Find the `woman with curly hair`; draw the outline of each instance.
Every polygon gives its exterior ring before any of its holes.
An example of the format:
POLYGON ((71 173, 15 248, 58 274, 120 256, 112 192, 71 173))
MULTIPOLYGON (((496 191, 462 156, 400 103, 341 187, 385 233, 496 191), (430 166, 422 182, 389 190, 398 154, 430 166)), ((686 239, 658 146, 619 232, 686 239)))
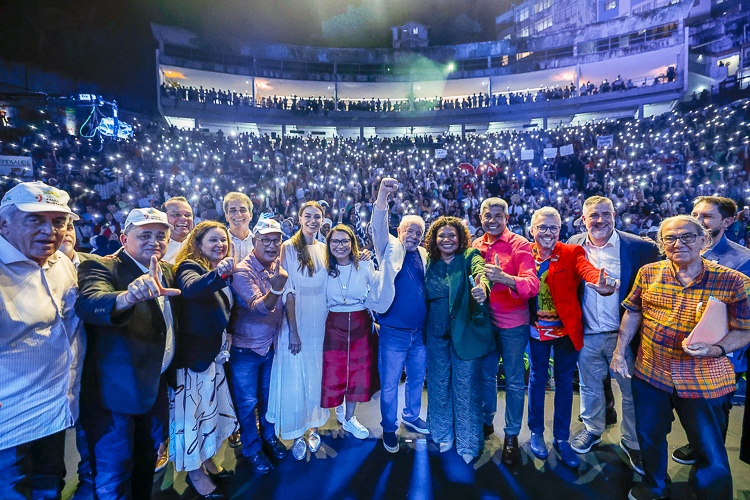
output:
POLYGON ((343 428, 359 439, 369 438, 369 430, 362 425, 354 414, 356 403, 369 401, 380 388, 377 366, 378 338, 373 332, 373 321, 368 310, 371 306, 368 300, 376 274, 372 261, 361 261, 357 237, 348 225, 339 224, 329 232, 326 239, 327 295, 328 315, 326 321, 324 346, 321 406, 325 408, 336 408, 337 417, 343 428), (340 406, 345 402, 345 412, 340 406))
POLYGON ((428 266, 425 276, 425 295, 427 306, 425 340, 427 355, 428 423, 433 440, 439 444, 441 453, 450 450, 455 443, 457 451, 467 463, 480 455, 484 443, 482 423, 482 404, 480 396, 482 360, 495 346, 488 309, 489 284, 484 275, 484 260, 479 251, 471 247, 469 230, 460 219, 453 217, 440 217, 430 227, 424 240, 429 256, 428 266))

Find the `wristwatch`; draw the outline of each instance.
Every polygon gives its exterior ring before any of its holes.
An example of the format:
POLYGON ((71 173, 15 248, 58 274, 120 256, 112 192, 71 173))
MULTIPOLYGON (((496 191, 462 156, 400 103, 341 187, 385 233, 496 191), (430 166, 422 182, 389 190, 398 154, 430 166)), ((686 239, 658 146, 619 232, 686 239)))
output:
POLYGON ((725 348, 720 344, 713 344, 717 347, 720 348, 721 352, 721 354, 716 358, 725 357, 727 354, 727 352, 725 348))

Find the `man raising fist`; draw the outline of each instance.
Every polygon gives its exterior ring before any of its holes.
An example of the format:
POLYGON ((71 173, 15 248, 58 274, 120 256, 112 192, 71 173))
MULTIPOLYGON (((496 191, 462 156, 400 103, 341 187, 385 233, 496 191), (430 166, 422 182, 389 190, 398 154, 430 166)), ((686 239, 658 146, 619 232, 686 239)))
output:
POLYGON ((108 259, 93 259, 82 262, 78 270, 80 294, 75 307, 79 317, 85 322, 89 340, 87 362, 84 368, 81 396, 81 419, 89 439, 96 495, 99 499, 132 498, 150 499, 156 461, 155 439, 166 425, 168 406, 166 372, 174 357, 176 322, 180 300, 172 265, 160 261, 164 256, 172 227, 164 213, 153 208, 133 209, 128 216, 121 239, 123 248, 108 259))
POLYGON ((507 465, 515 464, 520 455, 518 440, 523 414, 525 387, 524 371, 525 373, 524 354, 529 338, 529 315, 528 300, 539 293, 539 282, 531 246, 526 239, 507 229, 508 211, 507 203, 498 197, 485 199, 480 208, 480 216, 485 235, 474 241, 473 246, 479 249, 485 259, 485 276, 493 284, 490 296, 490 311, 498 349, 485 357, 483 365, 483 395, 485 437, 489 437, 494 431, 493 421, 497 406, 497 393, 496 378, 500 353, 502 353, 506 384, 505 441, 501 460, 507 465))

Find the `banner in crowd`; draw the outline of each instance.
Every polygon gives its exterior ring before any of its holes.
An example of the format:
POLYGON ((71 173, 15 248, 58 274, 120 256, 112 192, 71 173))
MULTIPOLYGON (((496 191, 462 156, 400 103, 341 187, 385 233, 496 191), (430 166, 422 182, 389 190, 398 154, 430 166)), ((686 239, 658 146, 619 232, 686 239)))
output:
POLYGON ((435 149, 435 158, 439 159, 443 159, 447 157, 447 150, 445 149, 435 149))
POLYGON ((8 175, 13 173, 19 177, 33 176, 33 165, 31 157, 21 156, 0 156, 0 175, 8 175))
POLYGON ((597 136, 597 149, 608 149, 613 147, 613 135, 609 135, 605 136, 597 136))
POLYGON ((561 147, 560 148, 560 152, 561 156, 569 156, 574 154, 574 149, 572 144, 568 144, 561 147))
POLYGON ((505 161, 509 160, 510 158, 510 150, 504 149, 506 150, 496 150, 495 153, 495 159, 499 159, 505 161))
POLYGON ((544 148, 544 153, 543 151, 544 157, 545 159, 554 158, 556 158, 558 149, 556 148, 544 148))
POLYGON ((525 149, 521 151, 521 160, 533 160, 534 158, 534 150, 529 150, 525 149))

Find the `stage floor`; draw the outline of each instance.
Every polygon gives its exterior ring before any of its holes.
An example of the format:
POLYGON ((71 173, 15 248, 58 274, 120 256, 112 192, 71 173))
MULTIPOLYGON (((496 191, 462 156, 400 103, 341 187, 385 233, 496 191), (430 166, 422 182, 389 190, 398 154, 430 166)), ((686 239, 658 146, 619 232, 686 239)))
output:
MULTIPOLYGON (((551 446, 553 391, 547 391, 545 437, 551 453, 545 462, 535 458, 528 447, 529 432, 525 422, 519 438, 522 449, 522 459, 516 466, 508 468, 501 463, 505 393, 501 389, 498 393, 498 412, 495 419, 496 434, 487 441, 484 453, 476 463, 467 466, 454 449, 441 455, 436 445, 425 436, 406 431, 403 426, 399 432, 401 450, 396 454, 388 453, 382 445, 378 393, 372 401, 358 406, 356 413, 361 423, 370 429, 371 438, 361 441, 342 430, 333 415, 320 432, 323 443, 319 451, 298 462, 289 454, 284 460, 274 463, 276 469, 264 476, 255 476, 250 468, 236 471, 229 492, 232 499, 316 499, 408 499, 412 500, 441 499, 597 499, 627 499, 629 488, 641 478, 626 462, 626 457, 619 447, 620 425, 608 426, 601 443, 583 456, 579 469, 571 469, 559 460, 551 446)), ((738 455, 743 407, 735 407, 731 413, 728 437, 728 453, 733 474, 735 499, 750 499, 750 466, 739 461, 738 455)), ((154 500, 191 500, 198 497, 185 481, 185 473, 175 473, 171 464, 156 477, 154 500)), ((73 432, 69 430, 66 450, 67 484, 62 499, 88 500, 93 498, 90 487, 85 486, 76 492, 76 467, 78 459, 73 432)), ((670 460, 669 473, 673 482, 673 499, 695 499, 694 491, 688 482, 691 467, 680 465, 670 460)), ((222 465, 229 470, 235 469, 240 449, 232 449, 225 444, 218 455, 222 465)), ((677 419, 668 440, 670 453, 687 441, 677 419)), ((571 426, 572 435, 576 435, 583 425, 575 418, 578 412, 578 393, 574 397, 574 420, 571 426)), ((617 384, 613 384, 616 396, 618 415, 621 415, 617 384)), ((424 393, 422 417, 426 416, 426 393, 424 393)), ((403 384, 399 393, 403 405, 403 384)))

